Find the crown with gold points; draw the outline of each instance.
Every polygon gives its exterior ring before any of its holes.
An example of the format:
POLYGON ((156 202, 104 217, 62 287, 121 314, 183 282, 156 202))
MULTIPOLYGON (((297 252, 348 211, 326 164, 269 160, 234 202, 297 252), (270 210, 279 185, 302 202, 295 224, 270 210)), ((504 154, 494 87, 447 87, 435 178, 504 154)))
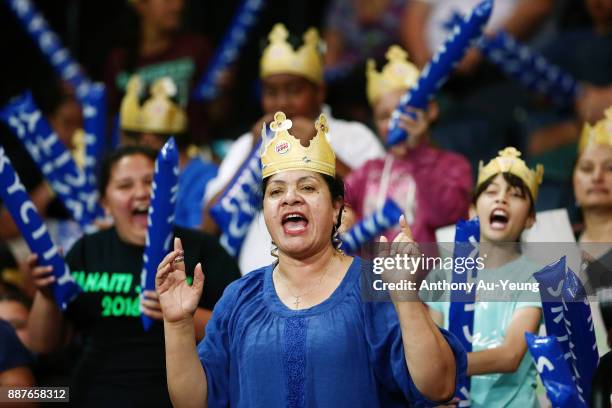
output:
POLYGON ((315 124, 317 132, 315 137, 311 139, 308 146, 304 147, 299 140, 289 133, 292 123, 283 112, 277 112, 274 117, 274 121, 270 125, 270 129, 274 132, 274 136, 269 140, 264 140, 261 157, 262 167, 262 177, 266 178, 283 171, 294 170, 309 170, 335 177, 335 154, 327 138, 329 128, 326 117, 321 114, 315 124))
POLYGON ((588 147, 594 145, 607 145, 612 146, 612 106, 605 111, 605 117, 599 121, 593 126, 587 123, 584 125, 578 147, 578 152, 581 153, 588 147))
POLYGON ((415 84, 418 79, 420 72, 418 68, 408 60, 408 54, 400 47, 396 45, 392 45, 386 53, 387 63, 379 73, 376 69, 376 64, 374 60, 368 59, 366 68, 367 88, 367 96, 371 106, 385 93, 397 90, 406 90, 415 84))
POLYGON ((146 133, 170 134, 179 134, 185 132, 187 128, 187 116, 183 109, 171 99, 177 92, 177 87, 171 78, 167 77, 160 78, 153 82, 150 88, 150 97, 140 105, 140 98, 143 88, 142 80, 137 76, 133 76, 128 82, 125 95, 122 101, 120 109, 120 125, 123 130, 146 133))
POLYGON ((303 36, 303 44, 296 51, 288 41, 289 33, 283 24, 279 23, 274 26, 269 35, 269 44, 264 50, 260 62, 260 75, 262 79, 272 75, 279 74, 293 74, 307 79, 317 84, 323 84, 323 68, 322 43, 317 30, 313 28, 308 29, 303 36))
POLYGON ((525 162, 520 157, 522 153, 513 147, 508 147, 498 152, 499 156, 493 159, 485 166, 480 161, 477 184, 477 188, 492 176, 502 173, 510 173, 520 178, 525 184, 529 190, 534 203, 536 201, 539 187, 542 181, 544 170, 542 165, 538 164, 535 169, 529 169, 525 162))

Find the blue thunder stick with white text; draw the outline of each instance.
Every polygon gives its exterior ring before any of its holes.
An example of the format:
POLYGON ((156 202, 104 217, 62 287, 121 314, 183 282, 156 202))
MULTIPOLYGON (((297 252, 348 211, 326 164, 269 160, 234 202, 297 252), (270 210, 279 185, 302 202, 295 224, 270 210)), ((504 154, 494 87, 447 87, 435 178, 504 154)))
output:
MULTIPOLYGON (((453 290, 450 294, 449 319, 449 331, 457 336, 467 353, 472 351, 473 332, 474 326, 475 294, 475 289, 469 292, 457 290, 453 290)), ((456 225, 453 258, 474 259, 478 256, 480 235, 480 224, 478 218, 470 220, 460 220, 456 225)), ((467 268, 457 268, 456 265, 465 265, 465 263, 453 262, 452 283, 463 284, 467 283, 470 278, 474 279, 476 270, 467 270, 467 268)), ((470 391, 471 385, 470 378, 466 376, 458 386, 459 394, 455 396, 460 398, 460 406, 465 407, 470 406, 470 391)))
POLYGON ((86 95, 82 98, 83 108, 83 124, 85 135, 85 157, 84 170, 91 185, 96 185, 96 176, 98 168, 98 163, 104 155, 106 148, 105 142, 106 138, 107 111, 106 100, 106 91, 104 85, 100 83, 93 83, 86 95))
POLYGON ((95 186, 89 183, 85 174, 77 165, 67 148, 59 139, 36 105, 31 94, 28 92, 14 99, 0 112, 0 117, 13 131, 28 151, 37 165, 72 216, 87 233, 95 230, 94 220, 103 216, 103 211, 98 202, 98 196, 95 186))
POLYGON ((573 365, 573 359, 570 352, 569 341, 569 336, 564 319, 564 311, 562 295, 563 287, 566 274, 566 258, 562 257, 558 261, 546 266, 534 274, 534 277, 539 284, 545 325, 547 335, 555 337, 563 351, 563 355, 568 364, 573 365))
POLYGON ((345 253, 354 254, 358 252, 361 246, 381 235, 384 231, 398 224, 400 217, 403 213, 401 209, 392 199, 388 198, 385 202, 382 208, 381 208, 355 225, 348 231, 341 235, 342 244, 341 248, 345 253))
POLYGON ((192 97, 197 100, 210 100, 216 97, 218 93, 219 78, 238 57, 241 49, 248 38, 249 31, 254 27, 257 22, 258 17, 265 4, 265 0, 244 0, 240 6, 219 46, 210 63, 195 89, 192 97))
POLYGON ((590 399, 591 384, 599 361, 599 358, 595 335, 593 320, 589 303, 584 287, 576 274, 568 267, 563 286, 563 292, 564 320, 569 337, 569 347, 573 358, 577 376, 576 384, 581 395, 587 403, 590 399))
POLYGON ((479 47, 485 57, 509 76, 515 79, 528 89, 548 97, 554 101, 563 104, 573 106, 575 100, 581 90, 581 85, 573 76, 551 63, 544 57, 527 46, 518 42, 509 34, 503 30, 490 37, 483 37, 479 43, 479 47))
POLYGON ((52 286, 55 301, 62 311, 65 311, 69 303, 80 293, 80 288, 70 274, 70 270, 60 255, 58 248, 52 242, 47 229, 14 169, 3 148, 0 146, 0 196, 5 206, 11 215, 24 239, 32 252, 38 254, 38 264, 42 266, 53 266, 53 274, 56 279, 52 286))
POLYGON ((261 186, 262 176, 260 152, 262 144, 260 140, 224 191, 215 205, 210 208, 210 214, 222 231, 220 242, 232 257, 238 256, 247 233, 250 226, 259 211, 261 200, 261 186))
POLYGON ((484 0, 475 7, 470 14, 454 27, 449 36, 436 53, 428 65, 424 67, 415 85, 402 97, 398 106, 392 114, 387 135, 387 146, 391 147, 405 140, 408 136, 405 130, 399 127, 400 116, 410 107, 421 109, 426 109, 429 101, 445 82, 457 63, 462 59, 465 53, 472 43, 480 37, 484 28, 488 21, 492 11, 493 5, 493 0, 484 0))
POLYGON ((588 407, 580 397, 575 383, 573 379, 572 370, 567 360, 563 357, 563 352, 558 342, 554 336, 537 336, 526 331, 525 336, 529 350, 538 373, 546 390, 547 395, 554 408, 575 408, 588 407))
MULTIPOLYGON (((170 138, 163 147, 158 155, 155 165, 155 170, 148 216, 148 224, 145 247, 143 255, 143 267, 141 277, 141 291, 150 290, 155 291, 155 278, 158 266, 166 254, 170 251, 173 233, 175 208, 178 188, 178 177, 179 173, 178 154, 174 138, 170 138)), ((144 328, 148 330, 154 322, 151 318, 143 314, 141 316, 144 328)))

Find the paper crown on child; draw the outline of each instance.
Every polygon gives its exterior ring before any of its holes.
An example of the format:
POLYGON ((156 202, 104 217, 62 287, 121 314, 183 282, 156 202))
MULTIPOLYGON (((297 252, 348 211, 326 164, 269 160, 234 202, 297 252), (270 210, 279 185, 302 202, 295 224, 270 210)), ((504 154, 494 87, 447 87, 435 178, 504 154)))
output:
POLYGON ((379 73, 376 69, 376 64, 374 60, 368 59, 366 68, 367 88, 367 95, 370 105, 374 104, 380 96, 388 92, 399 90, 406 90, 414 85, 418 79, 420 72, 418 68, 408 60, 408 54, 400 47, 396 45, 392 45, 388 50, 386 54, 387 63, 379 73))
POLYGON ((584 125, 578 147, 578 152, 581 153, 588 147, 594 145, 608 145, 612 146, 612 106, 605 111, 605 117, 599 121, 593 126, 587 123, 584 125))
POLYGON ((510 173, 520 178, 525 184, 529 190, 534 203, 536 201, 539 187, 542 181, 544 170, 542 165, 538 164, 535 169, 529 169, 525 162, 520 157, 522 153, 513 147, 508 147, 498 152, 499 156, 491 160, 485 167, 480 160, 477 184, 476 189, 491 177, 500 173, 510 173))
POLYGON ((264 50, 260 62, 260 74, 261 78, 265 78, 271 75, 278 74, 294 74, 305 78, 317 84, 323 84, 323 66, 322 43, 317 30, 313 28, 308 29, 303 36, 303 44, 296 51, 288 41, 289 33, 283 24, 279 23, 274 26, 269 35, 269 44, 264 50))
POLYGON ((321 114, 315 124, 317 132, 316 136, 310 140, 308 147, 304 147, 299 140, 288 132, 292 127, 292 123, 283 112, 277 112, 274 117, 274 121, 269 126, 274 135, 269 141, 266 137, 265 123, 262 132, 263 141, 261 158, 262 166, 262 177, 265 178, 283 171, 294 170, 309 170, 335 177, 335 154, 327 138, 329 128, 326 117, 321 114))
POLYGON ((177 87, 173 80, 167 76, 154 81, 150 88, 150 97, 141 104, 140 99, 143 87, 141 79, 137 76, 133 76, 128 82, 125 95, 120 106, 120 128, 127 131, 166 134, 179 134, 185 132, 187 128, 187 117, 185 111, 171 99, 177 92, 177 87))

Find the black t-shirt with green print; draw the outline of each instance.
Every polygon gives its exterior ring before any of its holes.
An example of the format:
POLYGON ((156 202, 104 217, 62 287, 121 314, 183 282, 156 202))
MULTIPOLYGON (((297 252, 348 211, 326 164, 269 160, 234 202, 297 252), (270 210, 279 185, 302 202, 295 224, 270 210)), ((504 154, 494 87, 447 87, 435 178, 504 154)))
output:
MULTIPOLYGON (((67 317, 82 334, 84 346, 81 359, 75 371, 71 399, 76 406, 170 406, 166 383, 163 323, 156 321, 147 333, 142 326, 139 301, 142 260, 144 248, 128 244, 120 240, 115 229, 111 228, 84 237, 77 242, 65 257, 74 277, 84 290, 68 308, 67 317)), ((202 262, 206 278, 200 306, 212 310, 227 285, 240 277, 238 266, 214 238, 201 232, 176 227, 174 235, 181 238, 185 252, 186 271, 191 276, 197 262, 202 262)))

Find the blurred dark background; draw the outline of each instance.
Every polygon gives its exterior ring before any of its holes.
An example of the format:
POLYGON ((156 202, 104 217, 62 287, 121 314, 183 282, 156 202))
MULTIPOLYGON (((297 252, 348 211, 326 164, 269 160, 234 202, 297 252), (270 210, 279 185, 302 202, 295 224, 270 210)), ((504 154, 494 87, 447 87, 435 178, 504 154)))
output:
MULTIPOLYGON (((101 80, 106 59, 113 46, 120 43, 126 27, 130 24, 129 11, 130 6, 127 0, 86 1, 82 0, 33 0, 53 29, 61 38, 64 44, 94 80, 101 80)), ((0 103, 4 104, 7 100, 26 89, 32 89, 35 95, 43 93, 54 73, 40 52, 5 4, 0 5, 0 35, 3 40, 0 44, 1 66, 3 79, 0 88, 0 103)), ((257 25, 250 36, 238 65, 237 104, 247 103, 255 96, 256 88, 254 82, 258 74, 258 56, 266 34, 275 22, 284 22, 290 32, 303 32, 307 27, 314 26, 321 28, 325 14, 330 4, 331 0, 268 0, 257 25)), ((214 46, 219 43, 239 4, 240 0, 209 1, 187 0, 183 26, 186 31, 204 34, 214 46)), ((558 0, 557 13, 554 23, 559 29, 587 25, 589 21, 583 2, 558 0)), ((249 122, 249 117, 257 117, 258 100, 253 100, 253 110, 241 110, 247 117, 239 119, 249 122)))
MULTIPOLYGON (((106 60, 113 46, 120 44, 123 38, 123 34, 132 22, 129 2, 125 0, 88 1, 76 0, 33 0, 36 5, 73 56, 83 67, 91 79, 101 81, 106 60)), ((240 109, 244 117, 236 118, 247 123, 259 116, 255 82, 258 75, 258 64, 261 44, 274 23, 283 21, 291 32, 303 32, 309 26, 320 26, 329 0, 269 0, 249 38, 238 64, 238 82, 234 88, 235 104, 240 105, 251 103, 252 109, 240 109)), ((54 72, 36 46, 4 3, 0 7, 0 36, 5 40, 0 43, 0 53, 2 57, 2 83, 0 87, 0 104, 4 104, 12 97, 27 89, 32 89, 36 99, 41 99, 46 91, 46 86, 53 78, 54 72)), ((184 16, 184 31, 204 34, 214 47, 221 40, 241 0, 225 0, 221 1, 187 1, 184 16)))

